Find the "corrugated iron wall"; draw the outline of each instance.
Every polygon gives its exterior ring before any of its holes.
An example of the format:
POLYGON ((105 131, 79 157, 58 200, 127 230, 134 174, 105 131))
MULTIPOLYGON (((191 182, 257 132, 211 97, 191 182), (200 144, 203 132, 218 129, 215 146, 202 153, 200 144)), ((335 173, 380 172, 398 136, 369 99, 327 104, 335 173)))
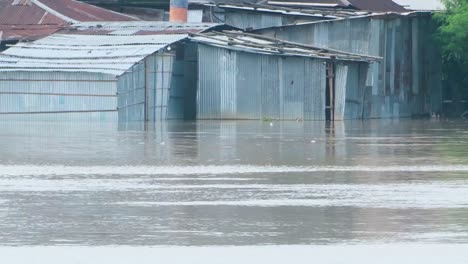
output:
POLYGON ((304 120, 325 120, 325 92, 317 88, 323 87, 325 90, 326 84, 326 68, 325 61, 313 59, 305 59, 304 76, 305 85, 304 96, 304 120))
POLYGON ((243 10, 239 11, 234 10, 226 9, 224 14, 225 22, 227 25, 242 29, 258 29, 278 26, 287 25, 304 22, 316 21, 321 19, 308 16, 295 16, 270 13, 252 12, 247 12, 243 10))
MULTIPOLYGON (((280 60, 280 91, 282 91, 282 95, 280 98, 280 105, 282 112, 281 118, 287 120, 304 119, 303 110, 305 85, 304 84, 304 64, 305 66, 304 58, 292 57, 282 57, 280 60)), ((315 88, 324 91, 320 86, 315 88)))
POLYGON ((148 121, 155 122, 168 119, 168 107, 170 95, 170 89, 172 80, 173 70, 174 54, 165 52, 163 53, 157 53, 151 56, 147 57, 146 62, 147 67, 146 71, 147 81, 147 99, 149 100, 147 105, 149 110, 148 117, 148 121))
POLYGON ((168 115, 168 103, 173 70, 173 65, 174 55, 169 53, 157 53, 147 57, 148 58, 135 65, 127 72, 118 78, 118 104, 119 122, 147 121, 154 122, 167 119, 168 115))
POLYGON ((199 63, 198 106, 197 119, 246 119, 321 120, 325 120, 325 91, 326 83, 325 64, 323 60, 297 57, 284 57, 249 53, 199 44, 199 63))
POLYGON ((345 91, 344 114, 343 119, 359 119, 363 118, 364 111, 366 106, 366 99, 372 91, 372 86, 369 86, 367 82, 371 82, 371 67, 373 66, 366 63, 354 63, 350 64, 346 64, 347 70, 347 74, 345 91))
POLYGON ((118 78, 118 112, 119 122, 141 121, 145 120, 145 73, 145 62, 140 62, 132 67, 124 74, 118 78))
POLYGON ((237 73, 236 64, 236 57, 237 53, 226 49, 212 47, 200 44, 199 47, 199 80, 197 98, 197 119, 211 119, 236 118, 235 113, 236 102, 235 83, 237 73))
POLYGON ((256 29, 268 27, 279 26, 283 25, 283 20, 281 15, 266 14, 262 13, 238 12, 229 10, 225 10, 225 23, 228 25, 243 29, 249 29, 247 28, 256 29))
POLYGON ((348 78, 348 74, 353 74, 348 69, 348 65, 342 64, 340 63, 335 65, 335 74, 334 97, 334 120, 343 120, 345 116, 346 105, 347 85, 348 78))
POLYGON ((356 95, 354 91, 347 94, 349 107, 345 111, 344 118, 375 118, 406 117, 425 114, 432 112, 440 112, 442 100, 441 87, 441 55, 431 37, 434 29, 433 21, 427 16, 418 16, 408 17, 401 16, 386 19, 372 18, 356 18, 344 20, 259 30, 258 33, 290 41, 314 45, 319 47, 336 49, 356 53, 380 56, 384 58, 383 62, 370 65, 369 76, 363 77, 362 69, 358 71, 361 77, 356 77, 356 70, 352 68, 349 81, 357 83, 364 99, 362 112, 359 116, 359 111, 351 102, 356 95), (367 87, 371 87, 371 91, 367 91, 367 87), (367 79, 367 83, 362 80, 367 79), (350 113, 345 113, 349 109, 350 113))
POLYGON ((280 69, 279 65, 280 61, 277 56, 261 56, 261 74, 257 76, 261 76, 261 97, 260 101, 261 105, 261 114, 257 117, 265 118, 280 119, 282 114, 282 110, 280 106, 282 105, 282 93, 280 83, 281 78, 280 73, 280 69))
POLYGON ((224 52, 220 52, 218 59, 219 63, 218 66, 218 70, 222 78, 219 79, 220 83, 220 110, 223 114, 223 118, 229 119, 232 118, 236 118, 237 111, 237 107, 236 80, 239 73, 237 67, 237 52, 232 52, 229 50, 224 50, 224 52))
POLYGON ((171 84, 169 101, 168 106, 168 119, 184 119, 184 108, 185 78, 184 80, 185 72, 185 61, 180 59, 176 59, 173 63, 173 71, 171 84))
POLYGON ((28 72, 4 72, 0 73, 0 115, 2 119, 59 120, 80 120, 113 121, 117 119, 117 80, 112 76, 104 74, 92 73, 66 72, 40 72, 34 71, 28 72))
POLYGON ((252 54, 242 52, 237 54, 237 68, 240 64, 242 69, 237 70, 238 75, 237 75, 235 86, 237 107, 236 108, 236 117, 244 119, 258 119, 258 117, 262 115, 262 112, 260 100, 262 91, 262 78, 258 77, 262 75, 262 60, 257 56, 251 56, 252 54))

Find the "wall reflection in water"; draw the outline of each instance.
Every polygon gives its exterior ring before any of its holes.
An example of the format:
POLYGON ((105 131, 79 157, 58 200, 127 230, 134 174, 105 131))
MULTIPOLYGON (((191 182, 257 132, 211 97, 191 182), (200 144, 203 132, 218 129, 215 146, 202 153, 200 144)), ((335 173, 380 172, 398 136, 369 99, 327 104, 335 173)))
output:
POLYGON ((165 122, 154 125, 108 123, 0 122, 0 244, 35 245, 71 244, 80 245, 224 245, 404 242, 410 241, 468 243, 468 219, 466 213, 467 171, 447 171, 451 165, 466 165, 468 154, 467 124, 458 122, 434 122, 410 120, 381 120, 338 123, 306 122, 212 121, 184 122, 165 122), (395 170, 385 171, 368 168, 395 166, 395 170), (135 173, 124 173, 123 166, 132 166, 135 173), (398 171, 400 166, 410 166, 414 171, 398 171), (34 165, 34 173, 20 173, 34 165), (437 164, 443 169, 426 169, 437 164), (350 170, 340 170, 344 166, 350 170))

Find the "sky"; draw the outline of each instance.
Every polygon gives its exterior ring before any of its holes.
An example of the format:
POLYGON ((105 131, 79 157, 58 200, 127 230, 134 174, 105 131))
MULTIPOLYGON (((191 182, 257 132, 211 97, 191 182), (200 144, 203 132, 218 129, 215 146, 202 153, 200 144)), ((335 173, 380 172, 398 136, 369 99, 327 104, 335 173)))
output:
POLYGON ((393 1, 410 9, 421 10, 432 10, 441 9, 444 7, 443 6, 439 0, 393 0, 393 1))

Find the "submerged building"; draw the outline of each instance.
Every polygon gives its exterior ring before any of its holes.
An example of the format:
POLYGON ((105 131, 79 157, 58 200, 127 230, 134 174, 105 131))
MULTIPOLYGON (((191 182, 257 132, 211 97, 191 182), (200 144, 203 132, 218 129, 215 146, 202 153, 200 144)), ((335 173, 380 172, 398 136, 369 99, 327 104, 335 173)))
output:
MULTIPOLYGON (((348 7, 293 9, 278 5, 260 6, 228 4, 215 6, 225 9, 224 18, 237 28, 221 23, 122 22, 77 22, 49 37, 30 43, 21 43, 0 54, 0 118, 35 116, 47 119, 72 119, 155 122, 168 119, 267 119, 290 120, 332 120, 409 117, 441 112, 441 59, 435 43, 430 37, 434 28, 430 12, 371 12, 348 7)), ((183 10, 180 18, 187 19, 187 13, 183 10)))
POLYGON ((190 39, 198 44, 198 80, 197 119, 263 119, 286 120, 342 120, 346 118, 362 118, 362 111, 350 102, 350 98, 362 102, 360 91, 365 89, 370 62, 378 63, 381 58, 353 54, 287 42, 240 32, 209 32, 190 39))
POLYGON ((287 120, 321 120, 330 119, 342 120, 346 114, 344 104, 346 85, 364 84, 370 61, 379 61, 377 57, 363 56, 273 40, 236 31, 207 31, 222 27, 216 24, 190 24, 127 22, 123 23, 82 23, 71 29, 34 42, 17 44, 0 55, 0 115, 2 119, 32 117, 43 120, 90 120, 130 122, 135 121, 155 122, 168 119, 258 119, 267 118, 287 120), (357 71, 362 75, 356 79, 347 72, 357 71))
POLYGON ((399 14, 392 13, 376 14, 325 21, 304 23, 295 25, 274 27, 256 30, 255 33, 278 39, 353 53, 380 57, 384 58, 381 64, 372 64, 369 76, 368 87, 359 91, 350 91, 350 93, 363 93, 362 104, 354 100, 357 107, 362 109, 362 118, 377 118, 408 117, 428 114, 441 111, 442 99, 442 87, 441 55, 435 42, 432 38, 432 34, 436 28, 430 12, 411 12, 399 14))
POLYGON ((171 84, 183 79, 183 54, 181 40, 188 38, 188 33, 201 32, 219 26, 215 24, 176 24, 165 22, 158 23, 138 22, 120 22, 118 23, 82 23, 69 30, 32 42, 18 44, 0 54, 0 118, 5 119, 32 118, 40 120, 88 120, 111 121, 155 121, 167 118, 171 110, 175 116, 183 114, 181 99, 172 93, 182 93, 177 89, 169 89, 171 84), (174 67, 179 74, 172 78, 174 67), (174 108, 168 110, 169 101, 174 108))

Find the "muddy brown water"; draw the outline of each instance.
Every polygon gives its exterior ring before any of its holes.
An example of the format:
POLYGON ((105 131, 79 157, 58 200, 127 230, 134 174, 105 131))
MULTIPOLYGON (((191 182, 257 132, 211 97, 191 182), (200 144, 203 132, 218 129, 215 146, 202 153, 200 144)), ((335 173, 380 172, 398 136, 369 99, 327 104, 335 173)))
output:
POLYGON ((429 243, 468 243, 468 124, 456 121, 437 122, 425 120, 374 120, 338 123, 332 126, 319 122, 279 122, 233 121, 168 122, 144 129, 138 125, 83 123, 0 122, 0 245, 128 245, 133 246, 164 245, 195 246, 218 245, 293 245, 394 243, 408 242, 429 243))

